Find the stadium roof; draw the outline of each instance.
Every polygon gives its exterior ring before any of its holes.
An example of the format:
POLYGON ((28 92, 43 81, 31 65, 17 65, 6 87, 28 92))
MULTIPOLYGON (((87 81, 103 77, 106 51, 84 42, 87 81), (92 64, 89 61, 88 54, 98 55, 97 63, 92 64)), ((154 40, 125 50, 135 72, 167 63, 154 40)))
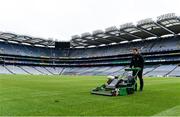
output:
POLYGON ((54 41, 51 39, 46 40, 46 39, 32 37, 23 35, 19 35, 11 33, 0 32, 0 40, 11 42, 15 42, 23 44, 27 44, 35 46, 38 45, 36 46, 41 46, 50 47, 55 45, 55 41, 54 41))
POLYGON ((92 32, 92 34, 88 32, 81 34, 81 36, 77 35, 72 36, 71 42, 71 46, 74 47, 86 47, 95 46, 108 45, 120 43, 124 41, 132 41, 138 39, 145 39, 154 37, 157 38, 161 37, 165 35, 176 35, 180 33, 180 17, 175 15, 174 13, 170 13, 168 14, 162 15, 158 17, 156 21, 153 21, 151 18, 138 21, 136 26, 132 23, 127 23, 122 25, 118 28, 115 26, 110 27, 105 29, 105 31, 101 30, 97 30, 92 32))

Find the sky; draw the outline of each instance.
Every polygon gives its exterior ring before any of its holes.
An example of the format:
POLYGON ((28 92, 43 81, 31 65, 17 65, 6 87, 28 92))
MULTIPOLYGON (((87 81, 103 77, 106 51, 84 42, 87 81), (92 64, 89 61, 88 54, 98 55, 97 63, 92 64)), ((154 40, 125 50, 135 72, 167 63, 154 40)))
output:
POLYGON ((158 16, 169 13, 174 13, 178 16, 180 16, 180 0, 0 0, 0 32, 8 32, 35 37, 43 38, 45 39, 52 38, 53 40, 64 41, 69 41, 72 35, 80 35, 85 32, 89 32, 92 33, 92 31, 100 29, 103 30, 108 27, 115 26, 119 27, 121 25, 125 23, 129 23, 131 22, 135 24, 140 20, 148 18, 153 18, 155 21, 158 16))

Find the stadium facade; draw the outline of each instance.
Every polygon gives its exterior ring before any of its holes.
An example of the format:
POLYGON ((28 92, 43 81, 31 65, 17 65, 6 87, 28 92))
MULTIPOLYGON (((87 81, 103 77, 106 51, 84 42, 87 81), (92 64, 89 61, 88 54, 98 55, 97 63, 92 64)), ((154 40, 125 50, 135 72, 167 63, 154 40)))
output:
POLYGON ((180 18, 174 14, 166 14, 158 17, 156 22, 151 19, 147 19, 139 21, 136 26, 131 23, 121 25, 120 28, 113 26, 105 29, 105 31, 101 30, 97 30, 91 33, 84 33, 80 36, 75 34, 70 41, 71 48, 58 47, 60 48, 55 47, 56 42, 52 40, 47 40, 33 37, 2 32, 0 34, 0 53, 1 57, 0 64, 0 74, 33 74, 56 75, 117 75, 122 74, 124 69, 129 66, 130 60, 132 56, 130 50, 135 47, 140 49, 142 54, 145 58, 145 63, 144 76, 180 76, 180 18))

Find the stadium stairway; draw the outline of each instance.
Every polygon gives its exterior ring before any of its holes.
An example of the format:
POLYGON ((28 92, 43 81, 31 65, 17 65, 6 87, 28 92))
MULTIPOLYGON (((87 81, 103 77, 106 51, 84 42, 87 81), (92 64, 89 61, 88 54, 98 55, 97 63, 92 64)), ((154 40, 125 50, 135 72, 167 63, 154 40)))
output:
POLYGON ((20 66, 31 74, 34 75, 41 75, 42 73, 38 71, 32 66, 20 66))
POLYGON ((11 72, 2 65, 0 65, 0 74, 13 74, 11 72))
POLYGON ((163 77, 169 72, 173 70, 176 66, 177 65, 161 65, 152 71, 146 74, 145 76, 152 77, 163 77))
POLYGON ((29 72, 21 68, 21 66, 16 66, 19 67, 23 72, 24 70, 25 74, 31 74, 29 72))
POLYGON ((43 67, 34 67, 35 69, 45 75, 51 75, 53 74, 49 72, 43 67))
POLYGON ((62 68, 64 69, 59 73, 62 75, 72 75, 74 74, 70 71, 74 68, 68 68, 70 67, 66 68, 62 68))
POLYGON ((40 70, 33 66, 33 68, 39 72, 43 75, 47 75, 48 74, 44 73, 40 70))
POLYGON ((85 73, 91 71, 89 70, 90 68, 89 67, 85 67, 84 69, 79 72, 79 75, 83 75, 85 73))
POLYGON ((172 71, 167 75, 169 76, 176 77, 180 77, 180 65, 176 65, 178 66, 172 71))
POLYGON ((177 66, 166 74, 165 73, 165 77, 166 77, 177 68, 178 68, 178 64, 177 66))
POLYGON ((112 67, 106 67, 102 72, 102 70, 98 73, 95 75, 107 75, 109 72, 110 69, 111 71, 112 67))
POLYGON ((100 68, 95 71, 94 75, 105 75, 105 71, 106 71, 111 68, 107 67, 102 67, 104 68, 100 68))
POLYGON ((6 68, 13 72, 15 74, 29 74, 26 72, 18 66, 12 65, 7 65, 6 68))
POLYGON ((34 75, 28 71, 21 66, 19 66, 20 68, 26 72, 31 75, 34 75))
POLYGON ((59 75, 63 75, 63 74, 65 70, 64 66, 61 71, 60 69, 59 75))
POLYGON ((4 65, 4 68, 10 72, 11 74, 15 74, 16 73, 12 72, 9 68, 8 69, 6 65, 4 65))
POLYGON ((97 67, 92 67, 94 68, 90 67, 87 71, 86 69, 86 72, 81 73, 80 75, 95 75, 96 73, 94 72, 100 68, 97 67))
POLYGON ((45 67, 43 68, 45 69, 50 73, 53 75, 55 75, 55 74, 45 67))
POLYGON ((125 68, 127 68, 127 66, 118 66, 120 67, 116 67, 111 70, 108 75, 122 75, 125 68))
POLYGON ((145 73, 142 75, 145 75, 153 71, 159 67, 161 65, 156 65, 158 66, 151 66, 145 67, 143 72, 145 73))

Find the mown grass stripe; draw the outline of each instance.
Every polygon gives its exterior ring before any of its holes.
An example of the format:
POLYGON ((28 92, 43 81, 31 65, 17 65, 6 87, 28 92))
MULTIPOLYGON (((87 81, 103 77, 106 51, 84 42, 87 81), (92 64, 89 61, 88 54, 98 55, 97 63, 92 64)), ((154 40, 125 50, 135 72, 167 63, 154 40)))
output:
POLYGON ((143 92, 138 92, 132 95, 126 96, 109 97, 105 96, 99 96, 90 94, 90 90, 106 82, 107 78, 104 76, 50 76, 43 75, 41 76, 32 75, 0 75, 0 115, 5 116, 69 116, 152 116, 157 114, 155 113, 160 113, 173 107, 177 107, 172 111, 167 113, 176 113, 171 115, 180 115, 180 114, 175 111, 179 109, 180 101, 180 79, 176 78, 145 78, 145 86, 143 92))
POLYGON ((175 106, 171 108, 166 110, 154 115, 155 116, 179 116, 180 114, 180 105, 176 106, 175 106))

